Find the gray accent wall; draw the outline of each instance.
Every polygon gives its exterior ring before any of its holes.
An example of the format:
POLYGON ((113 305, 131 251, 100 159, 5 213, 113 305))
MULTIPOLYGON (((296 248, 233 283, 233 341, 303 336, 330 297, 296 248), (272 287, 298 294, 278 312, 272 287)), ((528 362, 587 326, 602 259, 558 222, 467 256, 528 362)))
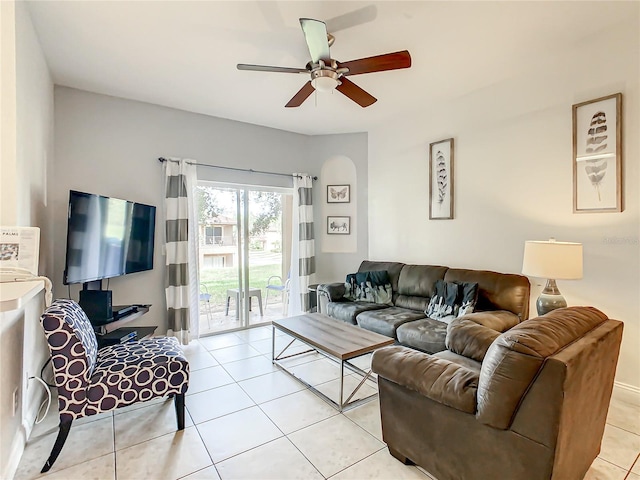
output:
MULTIPOLYGON (((66 215, 68 196, 71 189, 131 200, 157 206, 154 270, 111 279, 109 283, 115 304, 148 303, 153 305, 150 312, 135 322, 140 325, 159 325, 158 333, 166 330, 166 319, 164 293, 164 259, 162 252, 164 218, 162 212, 164 189, 163 169, 157 157, 191 158, 199 162, 232 167, 286 173, 303 172, 319 176, 323 162, 332 155, 346 155, 357 165, 359 208, 357 220, 360 232, 367 232, 367 135, 362 133, 341 135, 309 136, 178 110, 161 106, 57 86, 55 90, 55 164, 50 190, 49 212, 54 224, 53 241, 54 266, 52 276, 56 297, 66 297, 69 291, 62 283, 66 243, 66 215)), ((198 180, 279 187, 292 187, 292 179, 288 177, 198 167, 198 180)), ((366 256, 368 248, 366 235, 359 235, 357 253, 317 256, 317 278, 321 280, 341 279, 366 256)), ((319 229, 323 224, 317 206, 326 199, 315 182, 314 187, 314 216, 319 229)), ((71 285, 71 297, 77 299, 80 285, 71 285)), ((316 251, 321 252, 320 240, 316 240, 316 251)))
MULTIPOLYGON (((323 253, 322 243, 326 226, 326 220, 323 210, 326 200, 326 187, 321 182, 317 182, 319 187, 314 189, 314 213, 316 229, 316 280, 320 283, 339 281, 344 281, 346 274, 355 272, 362 261, 368 258, 369 243, 368 226, 368 204, 369 200, 368 181, 368 133, 354 133, 352 134, 339 134, 318 136, 312 137, 314 141, 314 147, 311 153, 315 159, 314 163, 320 167, 329 159, 336 157, 347 157, 355 164, 357 179, 357 188, 352 190, 352 195, 357 195, 357 212, 351 217, 352 231, 357 232, 357 247, 348 253, 323 253)), ((340 178, 339 172, 332 172, 335 179, 340 178)))

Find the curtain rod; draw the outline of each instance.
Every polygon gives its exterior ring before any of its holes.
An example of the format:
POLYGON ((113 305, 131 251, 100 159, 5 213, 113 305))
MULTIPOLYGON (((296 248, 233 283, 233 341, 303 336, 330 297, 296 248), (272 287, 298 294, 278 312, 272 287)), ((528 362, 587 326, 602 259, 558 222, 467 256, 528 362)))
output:
MULTIPOLYGON (((274 175, 281 176, 303 178, 299 175, 289 174, 274 172, 263 171, 251 169, 246 169, 231 167, 214 165, 197 163, 198 162, 187 161, 188 164, 193 165, 204 167, 223 169, 235 171, 254 173, 270 175, 274 175)), ((159 157, 158 160, 162 163, 168 161, 176 161, 174 160, 170 160, 163 157, 159 157)), ((318 177, 317 176, 313 176, 312 179, 317 181, 318 177)))

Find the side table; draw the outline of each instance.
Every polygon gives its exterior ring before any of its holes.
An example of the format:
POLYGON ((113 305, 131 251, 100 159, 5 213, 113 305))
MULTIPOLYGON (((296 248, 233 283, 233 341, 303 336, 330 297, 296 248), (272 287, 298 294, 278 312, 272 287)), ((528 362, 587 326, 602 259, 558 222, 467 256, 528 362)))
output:
MULTIPOLYGON (((225 316, 228 316, 230 303, 230 299, 233 297, 235 298, 236 306, 236 319, 239 319, 239 312, 240 296, 239 289, 228 289, 227 294, 225 316)), ((257 297, 261 316, 264 316, 261 292, 261 289, 257 288, 249 288, 248 292, 249 296, 249 308, 251 312, 251 297, 257 297)))

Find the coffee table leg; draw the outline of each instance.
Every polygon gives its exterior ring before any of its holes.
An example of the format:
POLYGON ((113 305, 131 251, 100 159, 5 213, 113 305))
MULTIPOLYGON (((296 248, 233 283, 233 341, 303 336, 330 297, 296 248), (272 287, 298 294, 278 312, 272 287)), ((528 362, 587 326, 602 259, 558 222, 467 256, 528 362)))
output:
POLYGON ((272 363, 275 363, 275 336, 276 338, 275 329, 276 331, 275 326, 272 326, 272 363))
POLYGON ((343 401, 344 379, 344 360, 340 360, 340 382, 339 403, 339 411, 342 412, 343 408, 343 401))

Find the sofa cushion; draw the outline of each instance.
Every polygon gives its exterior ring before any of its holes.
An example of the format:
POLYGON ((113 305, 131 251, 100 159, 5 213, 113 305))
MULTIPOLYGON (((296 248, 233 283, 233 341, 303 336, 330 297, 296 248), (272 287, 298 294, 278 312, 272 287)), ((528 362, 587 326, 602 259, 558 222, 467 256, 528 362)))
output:
POLYGON ((369 310, 373 310, 385 308, 390 308, 386 305, 367 302, 329 302, 327 305, 327 315, 335 319, 343 321, 352 324, 356 325, 356 316, 361 313, 369 310))
POLYGON ((574 307, 555 310, 543 316, 524 321, 501 335, 492 343, 485 356, 480 375, 478 391, 478 409, 477 418, 485 424, 502 429, 508 428, 525 392, 527 391, 547 357, 555 354, 608 319, 606 315, 593 307, 574 307))
POLYGON ((430 299, 434 294, 436 281, 444 278, 447 267, 424 265, 405 265, 400 273, 398 285, 398 296, 395 300, 394 304, 399 307, 422 311, 425 311, 430 299))
POLYGON ((465 318, 483 326, 490 328, 499 332, 503 332, 511 328, 520 323, 520 318, 515 314, 511 312, 503 310, 497 310, 495 311, 490 311, 476 312, 464 315, 465 318))
POLYGON ((400 343, 429 353, 435 353, 446 349, 445 343, 447 324, 439 321, 428 318, 421 319, 406 323, 398 327, 396 331, 397 338, 400 343))
POLYGON ((455 353, 448 350, 443 351, 432 354, 433 357, 440 358, 467 368, 475 372, 479 375, 481 368, 482 363, 472 359, 455 353))
POLYGON ((412 310, 395 307, 391 307, 380 310, 374 310, 363 312, 357 315, 356 320, 358 325, 363 328, 391 337, 396 338, 396 329, 402 324, 425 317, 424 313, 412 310))
POLYGON ((507 310, 519 316, 521 321, 528 318, 530 287, 529 280, 524 275, 506 274, 489 271, 461 269, 448 269, 443 279, 448 282, 470 282, 479 284, 478 300, 475 311, 507 310))

